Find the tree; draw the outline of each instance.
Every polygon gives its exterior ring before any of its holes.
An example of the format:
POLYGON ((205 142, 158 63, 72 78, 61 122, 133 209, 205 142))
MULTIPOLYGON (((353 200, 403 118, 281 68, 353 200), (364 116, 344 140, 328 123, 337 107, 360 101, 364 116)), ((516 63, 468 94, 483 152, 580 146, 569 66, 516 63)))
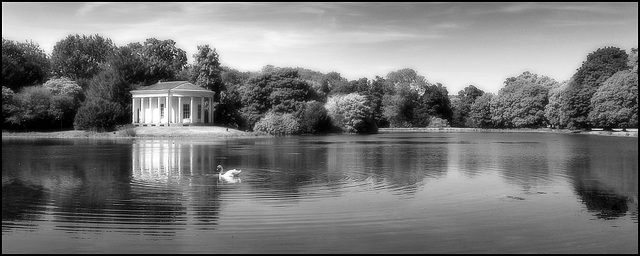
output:
POLYGON ((3 126, 3 130, 6 127, 13 125, 11 124, 13 123, 9 122, 9 118, 12 117, 17 110, 17 108, 15 105, 15 95, 14 91, 7 87, 3 86, 2 87, 2 104, 3 126))
POLYGON ((321 86, 319 91, 321 92, 325 99, 331 95, 340 94, 346 94, 350 93, 355 92, 351 85, 346 78, 341 77, 340 73, 336 72, 329 72, 322 78, 321 82, 321 86))
POLYGON ((175 46, 175 41, 170 39, 164 40, 159 40, 155 38, 147 38, 142 47, 142 55, 147 65, 147 71, 146 76, 148 81, 153 84, 159 81, 168 80, 173 80, 180 71, 186 66, 187 62, 186 52, 183 50, 175 46))
POLYGON ((129 92, 131 89, 124 79, 120 76, 118 72, 112 68, 107 68, 90 80, 86 93, 86 99, 82 104, 78 110, 74 120, 74 129, 84 129, 102 131, 112 130, 117 124, 130 123, 130 118, 131 96, 129 92))
POLYGON ((390 127, 411 127, 416 125, 425 126, 421 122, 428 119, 428 109, 422 108, 416 114, 416 108, 421 105, 421 98, 426 91, 428 83, 424 77, 419 75, 412 69, 405 68, 397 71, 393 71, 388 73, 385 80, 385 93, 382 101, 382 115, 389 123, 390 127))
POLYGON ((555 128, 564 128, 567 124, 568 119, 562 110, 562 107, 565 96, 565 92, 568 86, 569 82, 565 81, 564 82, 553 85, 549 91, 548 98, 548 103, 545 107, 544 115, 549 125, 555 128))
POLYGON ((199 45, 197 48, 197 52, 193 56, 195 60, 193 67, 193 75, 195 78, 195 84, 211 90, 215 92, 214 101, 220 101, 220 92, 224 89, 224 85, 221 74, 222 74, 222 69, 220 65, 219 58, 215 48, 211 49, 209 45, 199 45))
POLYGON ((377 76, 374 80, 372 80, 368 90, 362 94, 366 97, 372 111, 372 117, 378 127, 389 127, 389 122, 383 117, 383 101, 386 83, 385 79, 381 77, 377 76))
POLYGON ((415 70, 409 68, 406 68, 395 71, 389 72, 386 77, 386 80, 392 84, 397 89, 398 87, 407 86, 410 90, 415 91, 420 95, 424 94, 425 87, 429 84, 425 77, 417 74, 415 70))
POLYGON ((114 70, 118 72, 120 77, 130 85, 134 87, 145 85, 149 85, 150 81, 149 82, 146 76, 148 67, 142 54, 142 45, 138 43, 131 43, 116 49, 114 54, 108 62, 114 70))
POLYGON ((101 98, 88 98, 79 109, 74 120, 74 129, 79 130, 106 131, 113 130, 120 121, 121 117, 126 113, 120 104, 101 98))
POLYGON ((591 98, 604 81, 617 72, 628 68, 628 56, 626 52, 616 47, 603 47, 587 55, 587 59, 572 77, 565 93, 566 97, 561 109, 567 116, 567 127, 574 129, 579 128, 590 129, 592 124, 588 121, 588 115, 591 110, 591 98))
POLYGON ((56 78, 48 80, 43 86, 49 90, 52 94, 49 113, 53 122, 59 123, 61 129, 65 127, 71 127, 73 124, 74 118, 82 100, 83 95, 82 88, 74 81, 64 77, 62 78, 56 78))
POLYGON ((241 72, 237 70, 226 67, 221 67, 222 71, 221 74, 221 78, 224 85, 219 97, 220 97, 219 102, 217 102, 214 114, 215 115, 214 119, 217 124, 221 125, 237 127, 244 127, 243 119, 239 112, 242 107, 241 96, 241 89, 244 84, 248 82, 250 76, 249 72, 241 72))
POLYGON ((421 97, 418 105, 416 109, 416 116, 414 116, 414 126, 423 127, 429 125, 429 121, 431 117, 435 117, 449 121, 452 119, 452 111, 447 89, 439 83, 424 87, 425 89, 424 93, 421 97))
POLYGON ((416 91, 410 90, 408 85, 398 85, 392 93, 388 93, 383 96, 383 109, 382 114, 385 119, 388 120, 390 127, 412 127, 414 122, 414 113, 415 109, 418 105, 419 97, 416 91))
POLYGON ((296 118, 295 118, 293 114, 289 113, 280 114, 272 112, 268 112, 265 116, 256 123, 253 130, 256 131, 263 132, 274 135, 279 135, 298 134, 300 131, 300 125, 296 118))
POLYGON ((18 43, 13 41, 2 38, 2 85, 14 91, 18 91, 22 87, 35 85, 43 82, 47 79, 50 68, 50 62, 44 51, 40 48, 38 44, 31 42, 18 43))
POLYGON ((629 68, 633 70, 635 66, 635 70, 637 73, 638 59, 638 51, 637 47, 633 47, 635 48, 632 48, 628 57, 628 62, 627 64, 629 68))
POLYGON ((307 101, 316 99, 314 92, 309 83, 299 78, 297 70, 291 69, 282 69, 275 72, 270 83, 272 90, 268 98, 272 110, 278 113, 293 113, 301 110, 302 104, 307 101))
POLYGON ((470 85, 459 91, 457 95, 457 99, 456 103, 451 100, 452 110, 452 125, 460 127, 467 127, 471 126, 468 120, 470 110, 470 106, 474 103, 477 98, 485 93, 483 90, 479 89, 473 85, 470 85))
POLYGON ((302 110, 300 116, 298 118, 300 125, 300 132, 312 134, 317 133, 325 133, 330 131, 332 127, 331 119, 326 108, 325 108, 323 103, 316 101, 307 101, 303 112, 302 110))
POLYGON ((589 112, 589 121, 596 126, 602 127, 606 130, 610 130, 615 127, 627 128, 638 126, 638 73, 631 70, 624 70, 616 73, 604 82, 597 90, 591 99, 591 112, 589 112))
POLYGON ((493 127, 491 108, 491 102, 495 94, 489 93, 485 93, 478 97, 470 107, 469 118, 471 128, 472 127, 484 128, 488 128, 493 127))
POLYGON ((68 77, 72 80, 77 81, 83 89, 87 81, 100 71, 101 67, 104 65, 114 52, 115 47, 111 40, 103 37, 97 34, 89 36, 81 36, 77 35, 70 35, 66 38, 57 42, 54 46, 51 58, 52 68, 53 74, 62 77, 68 77))
POLYGON ((544 76, 540 76, 527 71, 516 77, 512 77, 505 80, 505 85, 499 92, 497 96, 492 99, 491 106, 492 117, 494 124, 500 127, 516 128, 529 127, 540 127, 546 125, 546 120, 544 116, 544 111, 548 101, 548 93, 551 87, 558 83, 551 78, 544 76))
POLYGON ((244 84, 248 81, 250 77, 250 73, 248 72, 241 72, 235 69, 230 68, 228 67, 222 66, 221 69, 222 70, 221 75, 222 82, 224 83, 225 87, 226 88, 232 85, 240 86, 244 84))
POLYGON ((7 120, 10 124, 23 127, 25 130, 29 128, 32 129, 38 129, 49 128, 52 122, 49 110, 50 111, 52 94, 50 90, 41 85, 39 86, 35 86, 23 87, 14 97, 15 110, 13 111, 12 115, 7 118, 7 120))
POLYGON ((366 97, 363 96, 357 93, 353 93, 349 94, 343 95, 340 94, 329 97, 325 106, 329 115, 334 123, 334 126, 339 127, 347 132, 356 133, 376 133, 378 128, 371 117, 372 113, 370 106, 367 103, 366 97))
POLYGON ((250 79, 241 89, 241 99, 242 105, 241 114, 246 122, 247 128, 251 127, 270 110, 276 113, 282 114, 287 113, 295 113, 301 111, 306 101, 313 100, 317 97, 309 84, 305 81, 299 78, 297 70, 290 68, 283 68, 267 67, 266 71, 250 79))

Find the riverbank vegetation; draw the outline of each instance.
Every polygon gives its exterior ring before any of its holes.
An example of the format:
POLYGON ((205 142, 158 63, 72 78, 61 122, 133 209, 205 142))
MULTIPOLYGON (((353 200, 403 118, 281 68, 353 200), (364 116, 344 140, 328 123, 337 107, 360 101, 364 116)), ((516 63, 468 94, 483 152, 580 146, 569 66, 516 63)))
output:
POLYGON ((590 130, 596 126, 610 132, 614 128, 638 128, 638 100, 637 47, 629 51, 609 46, 600 48, 589 54, 575 74, 566 81, 556 81, 546 76, 526 71, 515 77, 506 78, 502 87, 497 94, 487 93, 471 85, 452 95, 443 84, 430 82, 411 68, 400 69, 372 79, 364 78, 349 81, 336 72, 323 73, 303 68, 266 66, 257 72, 237 70, 221 65, 216 49, 206 45, 199 45, 192 64, 187 63, 186 52, 175 45, 175 41, 150 38, 143 42, 134 42, 118 47, 109 39, 98 35, 70 35, 56 43, 51 54, 46 53, 34 42, 23 43, 2 39, 3 77, 2 95, 3 131, 83 130, 92 131, 116 131, 118 127, 131 123, 131 91, 162 81, 186 80, 214 91, 216 125, 271 134, 297 134, 338 132, 361 133, 375 133, 381 128, 460 127, 494 129, 528 128, 532 129, 550 127, 555 129, 578 130, 590 130))

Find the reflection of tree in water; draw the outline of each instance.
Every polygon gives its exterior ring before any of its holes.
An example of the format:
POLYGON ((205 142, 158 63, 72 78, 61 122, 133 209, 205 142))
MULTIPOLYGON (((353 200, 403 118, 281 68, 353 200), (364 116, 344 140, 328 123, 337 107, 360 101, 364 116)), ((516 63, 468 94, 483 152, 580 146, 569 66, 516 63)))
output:
MULTIPOLYGON (((15 179, 7 180, 5 181, 3 176, 2 191, 2 221, 33 220, 40 219, 39 214, 45 210, 45 207, 38 202, 42 202, 45 194, 42 187, 37 185, 32 185, 26 184, 20 180, 15 179)), ((6 228, 3 222, 3 230, 6 228)))
MULTIPOLYGON (((626 196, 618 195, 617 194, 602 190, 596 185, 594 185, 590 182, 578 182, 575 186, 576 193, 580 196, 580 198, 587 208, 588 210, 598 212, 594 215, 600 219, 604 219, 609 220, 625 216, 629 208, 628 206, 629 200, 626 196)), ((637 215, 637 208, 636 213, 637 215)))
MULTIPOLYGON (((186 145, 187 150, 180 151, 182 155, 175 155, 176 151, 172 151, 171 147, 183 147, 177 144, 167 143, 156 144, 148 148, 132 150, 131 142, 113 143, 98 141, 70 144, 65 141, 42 143, 37 142, 29 146, 29 150, 38 149, 31 154, 16 154, 13 158, 3 159, 3 166, 20 166, 16 168, 3 170, 3 220, 22 220, 45 219, 57 229, 80 235, 88 232, 99 233, 107 231, 157 236, 175 236, 177 231, 193 226, 197 229, 206 229, 216 225, 219 209, 219 193, 216 189, 213 177, 204 175, 204 165, 210 164, 209 157, 199 146, 186 145), (176 168, 164 164, 158 156, 165 153, 176 158, 176 162, 190 167, 194 162, 199 169, 194 175, 190 169, 177 173, 176 168), (131 161, 141 155, 148 156, 145 163, 131 161), (152 173, 148 176, 140 175, 140 167, 152 173), (181 158, 190 159, 186 164, 181 158), (143 165, 134 166, 134 162, 143 165)), ((21 150, 13 148, 13 152, 21 150)))
POLYGON ((401 140, 392 145, 384 141, 371 140, 367 137, 344 137, 338 138, 332 137, 308 139, 286 138, 278 138, 256 145, 245 145, 254 153, 250 156, 234 157, 233 151, 242 149, 233 148, 227 151, 221 151, 220 154, 224 154, 227 162, 244 166, 256 166, 265 170, 255 170, 252 179, 262 181, 249 184, 267 198, 269 193, 274 197, 292 200, 315 193, 323 193, 323 196, 334 196, 346 187, 351 187, 373 182, 376 187, 402 194, 414 194, 426 179, 442 177, 446 174, 447 155, 446 146, 406 140, 401 140))
POLYGON ((216 229, 214 228, 218 223, 219 217, 219 213, 221 209, 220 200, 219 201, 221 191, 217 186, 213 186, 215 177, 201 176, 189 177, 190 184, 188 197, 191 199, 187 206, 188 210, 194 215, 194 224, 198 230, 216 229))
MULTIPOLYGON (((569 155, 565 162, 566 168, 573 179, 573 184, 575 192, 590 212, 591 211, 596 212, 595 216, 600 219, 607 219, 605 220, 615 219, 626 215, 629 209, 629 205, 633 200, 626 196, 617 193, 609 189, 605 189, 606 185, 601 182, 597 177, 599 170, 597 167, 592 165, 591 158, 596 157, 589 153, 589 148, 583 148, 580 154, 569 155)), ((613 159, 598 159, 602 161, 610 161, 613 159)), ((597 154, 601 154, 599 150, 597 154)))
POLYGON ((276 199, 279 205, 284 202, 294 203, 304 196, 311 196, 316 193, 331 193, 332 181, 335 177, 326 170, 326 148, 320 147, 298 147, 298 144, 289 144, 295 139, 281 138, 275 138, 265 141, 257 141, 251 145, 244 145, 237 149, 219 149, 218 154, 225 157, 225 164, 232 166, 249 166, 251 170, 244 170, 240 177, 250 176, 251 182, 247 182, 253 192, 261 198, 261 203, 266 204, 277 202, 269 199, 276 199), (238 153, 246 150, 251 152, 246 154, 238 153), (305 189, 309 187, 317 189, 305 189), (318 189, 318 186, 325 188, 318 189))
POLYGON ((391 189, 395 194, 414 195, 427 179, 439 178, 445 176, 447 171, 447 161, 448 153, 446 148, 447 144, 430 143, 426 141, 410 141, 402 140, 400 141, 394 141, 389 145, 370 145, 362 146, 357 154, 364 171, 368 177, 374 177, 375 182, 391 189))
POLYGON ((534 142, 506 142, 500 141, 490 143, 489 147, 492 147, 492 154, 499 156, 498 160, 498 164, 503 176, 507 182, 520 186, 527 190, 532 187, 546 184, 550 182, 550 171, 546 150, 542 143, 534 142))
POLYGON ((133 214, 142 215, 138 221, 145 225, 162 225, 167 226, 161 230, 167 234, 174 234, 174 230, 182 230, 192 227, 199 230, 206 229, 213 229, 217 222, 220 209, 219 192, 216 186, 217 176, 211 171, 215 169, 214 157, 216 155, 209 150, 210 146, 205 143, 197 143, 192 141, 148 140, 141 140, 133 145, 133 160, 134 164, 131 185, 130 203, 127 207, 133 214))

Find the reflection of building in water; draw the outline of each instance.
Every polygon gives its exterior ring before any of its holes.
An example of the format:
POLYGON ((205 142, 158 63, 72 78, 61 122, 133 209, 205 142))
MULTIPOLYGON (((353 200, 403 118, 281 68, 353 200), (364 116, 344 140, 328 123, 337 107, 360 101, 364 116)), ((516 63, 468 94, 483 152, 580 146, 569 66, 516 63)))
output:
POLYGON ((211 174, 215 172, 214 163, 214 157, 204 145, 199 145, 193 142, 182 142, 178 140, 165 140, 151 139, 149 140, 139 140, 134 143, 132 152, 133 170, 132 174, 134 179, 149 182, 167 182, 178 179, 184 176, 195 176, 207 174, 211 174))

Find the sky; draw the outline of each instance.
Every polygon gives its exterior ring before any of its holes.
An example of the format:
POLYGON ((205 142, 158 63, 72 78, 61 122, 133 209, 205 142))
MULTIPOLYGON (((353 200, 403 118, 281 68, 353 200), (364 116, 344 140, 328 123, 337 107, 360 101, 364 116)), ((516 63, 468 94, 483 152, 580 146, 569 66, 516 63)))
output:
POLYGON ((110 39, 119 47, 135 41, 142 43, 148 38, 173 39, 178 47, 186 51, 189 63, 193 63, 193 56, 198 46, 207 44, 216 49, 222 65, 242 71, 260 71, 264 65, 305 68, 325 73, 335 71, 348 80, 367 78, 384 77, 390 72, 406 68, 412 69, 432 83, 440 83, 447 88, 450 94, 454 94, 471 84, 486 92, 497 93, 504 85, 505 79, 517 76, 526 71, 552 78, 559 82, 568 80, 582 64, 588 54, 600 48, 610 46, 618 47, 628 52, 638 45, 638 2, 485 2, 354 2, 350 3, 336 2, 197 2, 193 3, 175 2, 56 2, 2 2, 2 38, 19 42, 30 41, 38 44, 49 55, 55 44, 69 35, 98 35, 110 39))

